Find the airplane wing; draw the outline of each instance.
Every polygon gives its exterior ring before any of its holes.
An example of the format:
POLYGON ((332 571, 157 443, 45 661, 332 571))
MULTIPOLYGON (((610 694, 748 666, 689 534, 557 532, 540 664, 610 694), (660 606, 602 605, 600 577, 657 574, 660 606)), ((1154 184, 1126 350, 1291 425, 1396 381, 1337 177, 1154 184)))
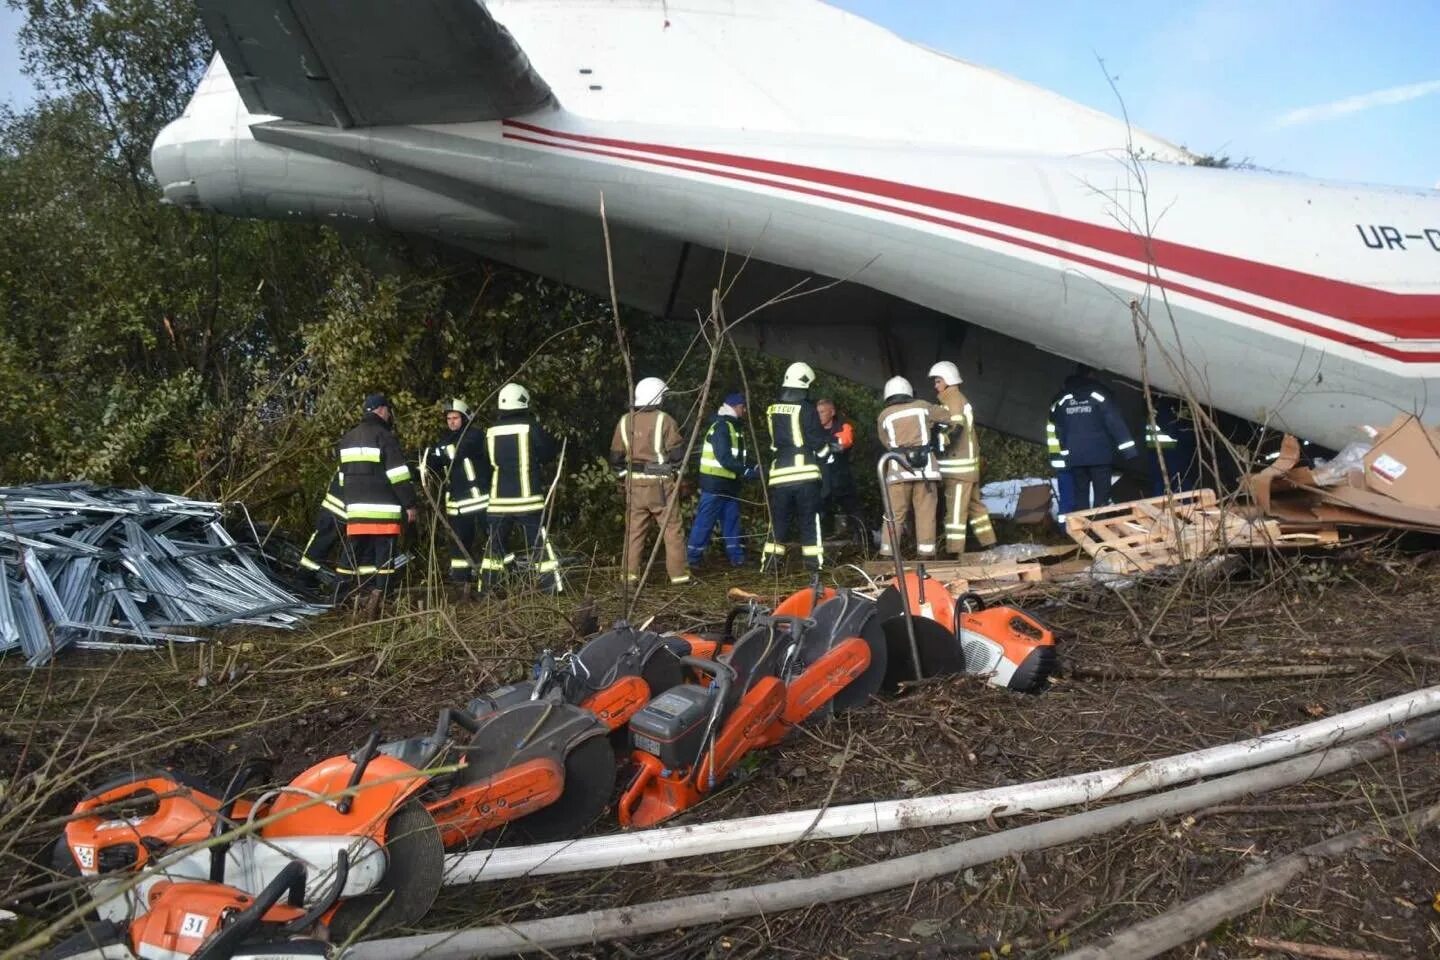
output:
POLYGON ((509 32, 476 0, 198 0, 202 19, 249 111, 307 123, 343 127, 424 124, 490 120, 527 113, 554 101, 550 88, 536 72, 509 32))

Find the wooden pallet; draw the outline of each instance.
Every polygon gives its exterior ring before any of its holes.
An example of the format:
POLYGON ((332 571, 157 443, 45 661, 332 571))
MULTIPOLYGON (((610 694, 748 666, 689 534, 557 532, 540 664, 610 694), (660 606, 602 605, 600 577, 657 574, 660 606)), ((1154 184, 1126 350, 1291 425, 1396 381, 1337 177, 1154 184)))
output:
POLYGON ((1123 573, 1141 573, 1222 552, 1238 549, 1291 548, 1338 545, 1342 540, 1336 528, 1293 525, 1231 507, 1219 507, 1213 490, 1205 489, 1075 512, 1066 517, 1066 532, 1093 558, 1105 557, 1123 573))
POLYGON ((1095 558, 1106 557, 1112 564, 1116 555, 1121 558, 1119 572, 1145 572, 1204 555, 1214 527, 1206 512, 1216 507, 1214 491, 1203 489, 1177 495, 1105 506, 1071 513, 1066 518, 1066 531, 1086 553, 1095 558))

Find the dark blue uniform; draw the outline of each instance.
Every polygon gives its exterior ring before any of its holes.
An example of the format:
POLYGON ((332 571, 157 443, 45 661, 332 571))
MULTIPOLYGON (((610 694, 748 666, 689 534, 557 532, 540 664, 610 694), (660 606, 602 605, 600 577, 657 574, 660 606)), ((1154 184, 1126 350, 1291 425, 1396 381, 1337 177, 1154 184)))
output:
POLYGON ((1089 377, 1073 376, 1066 380, 1065 389, 1050 408, 1050 423, 1058 450, 1052 449, 1052 464, 1061 465, 1070 474, 1073 496, 1072 510, 1083 510, 1110 503, 1111 470, 1117 455, 1128 460, 1138 455, 1135 442, 1131 437, 1114 403, 1103 386, 1089 377))

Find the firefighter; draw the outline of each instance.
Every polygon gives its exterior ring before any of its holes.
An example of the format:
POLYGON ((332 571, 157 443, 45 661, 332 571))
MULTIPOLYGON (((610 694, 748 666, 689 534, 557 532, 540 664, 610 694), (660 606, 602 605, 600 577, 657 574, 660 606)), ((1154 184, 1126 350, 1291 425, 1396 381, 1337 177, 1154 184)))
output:
POLYGON ((532 571, 538 574, 540 588, 553 595, 564 590, 559 564, 542 522, 546 499, 543 467, 555 460, 558 446, 530 411, 531 394, 519 383, 507 383, 500 390, 497 402, 499 413, 496 423, 485 430, 486 455, 492 471, 487 515, 488 537, 478 585, 479 593, 493 592, 514 563, 514 555, 506 553, 512 529, 518 525, 524 536, 532 571))
POLYGON ((890 557, 901 550, 900 540, 912 514, 917 556, 921 560, 934 559, 937 551, 936 529, 938 486, 941 476, 932 440, 935 431, 949 431, 951 414, 947 407, 914 398, 913 386, 905 377, 895 376, 886 381, 883 392, 885 405, 878 418, 877 435, 884 450, 903 454, 908 464, 904 468, 892 462, 886 468, 887 495, 895 524, 883 530, 881 556, 890 557))
POLYGON ((787 549, 786 543, 793 524, 806 569, 816 570, 823 566, 823 550, 820 526, 820 514, 822 479, 821 466, 833 456, 828 435, 821 426, 815 406, 807 394, 817 375, 807 363, 796 362, 787 366, 778 399, 766 409, 766 419, 771 438, 772 458, 766 481, 770 504, 772 527, 762 549, 761 572, 778 570, 787 549))
POLYGON ((664 546, 667 575, 672 586, 690 583, 679 504, 670 505, 678 493, 677 472, 684 455, 684 440, 674 419, 660 408, 667 386, 659 377, 645 377, 635 385, 632 410, 619 419, 612 437, 610 460, 624 486, 626 505, 626 536, 623 560, 626 581, 635 583, 640 579, 647 535, 652 526, 658 527, 664 546))
MULTIPOLYGON (((325 567, 325 562, 332 551, 344 536, 346 515, 342 484, 344 475, 338 470, 332 477, 321 505, 317 512, 313 532, 304 549, 300 562, 301 568, 306 571, 311 581, 318 585, 322 581, 318 575, 325 567)), ((353 572, 348 565, 341 564, 335 568, 335 573, 349 577, 353 572)))
POLYGON ((489 500, 490 468, 483 429, 471 425, 470 410, 464 400, 455 397, 444 410, 445 429, 426 455, 425 464, 427 475, 435 478, 440 487, 446 525, 449 560, 448 580, 469 587, 483 550, 475 550, 477 534, 487 530, 486 515, 489 500))
POLYGON ((756 479, 760 471, 748 452, 743 423, 747 408, 743 393, 735 392, 727 395, 707 430, 700 457, 699 477, 700 499, 687 543, 687 560, 691 567, 699 566, 717 523, 730 565, 738 568, 745 563, 745 552, 741 532, 739 497, 743 481, 756 479))
POLYGON ((833 455, 832 461, 822 466, 823 483, 822 515, 836 517, 835 534, 864 543, 865 527, 851 464, 851 454, 855 441, 855 432, 852 422, 838 414, 834 400, 827 398, 817 400, 816 407, 822 427, 829 436, 833 455))
POLYGON ((1055 489, 1057 500, 1057 519, 1062 525, 1067 514, 1075 509, 1074 478, 1066 462, 1065 453, 1062 449, 1056 425, 1056 412, 1062 398, 1068 393, 1063 386, 1051 399, 1046 425, 1046 444, 1049 463, 1056 475, 1055 489))
POLYGON ((947 550, 957 555, 964 554, 967 529, 981 547, 992 547, 996 541, 989 513, 981 498, 979 444, 971 404, 958 387, 963 381, 955 363, 940 360, 929 371, 939 401, 948 411, 949 431, 942 434, 938 465, 945 491, 945 537, 947 550))
POLYGON ((373 618, 377 614, 392 575, 396 547, 402 531, 402 519, 416 522, 416 496, 411 471, 393 429, 393 411, 387 396, 377 393, 365 397, 363 419, 339 440, 340 482, 345 507, 347 552, 356 580, 356 594, 362 615, 373 618))
POLYGON ((1180 493, 1192 489, 1194 484, 1195 433, 1187 410, 1178 398, 1157 394, 1153 398, 1155 421, 1145 423, 1146 458, 1150 474, 1150 496, 1165 495, 1167 475, 1170 493, 1180 493))
POLYGON ((1133 441, 1107 389, 1094 378, 1091 369, 1081 364, 1065 382, 1065 390, 1051 409, 1051 418, 1059 448, 1058 457, 1072 474, 1074 510, 1083 510, 1110 504, 1111 472, 1117 455, 1131 461, 1139 454, 1133 441))

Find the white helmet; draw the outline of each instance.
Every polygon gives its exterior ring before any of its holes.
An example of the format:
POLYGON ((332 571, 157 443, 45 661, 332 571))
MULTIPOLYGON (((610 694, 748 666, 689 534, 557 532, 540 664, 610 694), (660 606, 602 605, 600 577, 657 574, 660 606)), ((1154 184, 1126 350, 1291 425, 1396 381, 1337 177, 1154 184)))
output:
POLYGON ((646 377, 639 381, 634 387, 634 406, 638 408, 659 405, 668 388, 665 382, 657 377, 646 377))
POLYGON ((453 412, 459 413, 464 417, 468 419, 470 416, 470 409, 467 403, 461 398, 454 398, 445 408, 443 412, 446 414, 453 412))
POLYGON ((504 385, 499 392, 498 399, 498 408, 503 411, 512 410, 528 410, 531 398, 529 391, 520 384, 511 382, 504 385))
POLYGON ((946 385, 954 386, 961 384, 963 381, 956 364, 950 361, 941 361, 934 364, 929 371, 929 376, 942 379, 946 385))
POLYGON ((791 388, 808 389, 816 379, 815 371, 809 364, 802 362, 795 362, 787 366, 782 383, 782 387, 791 388))
POLYGON ((883 395, 886 399, 897 396, 913 396, 913 388, 908 379, 900 376, 895 376, 886 381, 883 390, 883 395))

